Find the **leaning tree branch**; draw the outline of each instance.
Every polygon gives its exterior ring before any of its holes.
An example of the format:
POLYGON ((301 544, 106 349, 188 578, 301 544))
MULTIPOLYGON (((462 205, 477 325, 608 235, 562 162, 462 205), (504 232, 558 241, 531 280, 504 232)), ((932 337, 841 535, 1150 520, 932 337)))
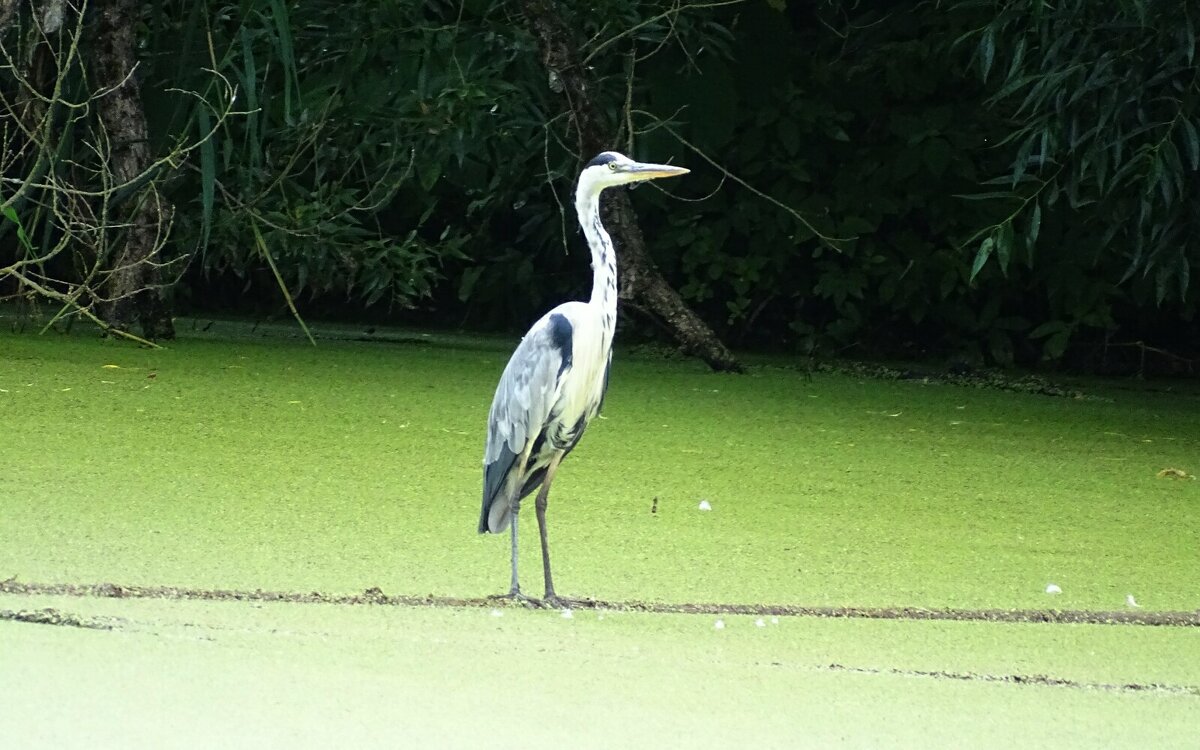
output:
MULTIPOLYGON (((617 255, 622 284, 621 296, 638 302, 661 318, 684 350, 701 358, 715 370, 742 372, 743 367, 707 324, 690 308, 667 282, 650 257, 633 208, 625 191, 609 191, 602 199, 602 212, 606 227, 619 251, 617 255)), ((574 35, 564 21, 557 4, 551 0, 523 0, 521 6, 527 25, 538 41, 543 63, 549 73, 561 84, 567 107, 578 136, 580 151, 584 154, 594 154, 614 147, 614 133, 602 115, 596 85, 586 66, 581 63, 574 35)))

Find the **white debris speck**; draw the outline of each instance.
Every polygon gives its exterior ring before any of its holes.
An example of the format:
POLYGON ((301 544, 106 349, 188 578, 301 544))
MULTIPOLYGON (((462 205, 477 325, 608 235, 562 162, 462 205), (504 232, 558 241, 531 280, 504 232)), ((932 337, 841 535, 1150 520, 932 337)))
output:
POLYGON ((766 623, 765 622, 762 618, 760 618, 755 621, 755 626, 760 628, 765 627, 766 623))
POLYGON ((568 608, 564 608, 561 613, 561 617, 564 619, 573 619, 573 614, 572 610, 568 608))
POLYGON ((1134 594, 1127 594, 1126 600, 1126 604, 1131 607, 1138 608, 1142 606, 1137 603, 1133 595, 1134 594))
POLYGON ((1057 585, 1053 583, 1051 583, 1046 586, 1045 593, 1055 595, 1062 593, 1062 589, 1057 585))
POLYGON ((770 618, 770 620, 771 624, 776 625, 779 623, 779 619, 776 615, 770 618))
POLYGON ((492 617, 501 617, 505 614, 501 610, 497 609, 492 609, 490 613, 492 617))
POLYGON ((725 628, 725 622, 721 619, 717 619, 714 624, 714 629, 720 630, 725 628))
POLYGON ((708 500, 703 500, 698 504, 698 509, 702 511, 711 511, 712 509, 711 505, 708 500))

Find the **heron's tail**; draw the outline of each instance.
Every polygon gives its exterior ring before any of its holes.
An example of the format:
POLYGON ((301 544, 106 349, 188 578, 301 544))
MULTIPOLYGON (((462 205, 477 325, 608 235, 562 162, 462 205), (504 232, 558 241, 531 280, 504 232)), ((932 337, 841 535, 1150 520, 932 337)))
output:
POLYGON ((503 446, 496 459, 484 465, 482 504, 478 533, 498 533, 504 531, 509 525, 512 505, 510 476, 515 469, 517 455, 503 446))
POLYGON ((518 456, 505 448, 498 459, 484 468, 484 486, 482 507, 478 529, 479 533, 499 533, 507 529, 511 521, 512 509, 517 499, 526 497, 539 487, 543 482, 546 470, 545 466, 535 467, 525 475, 517 475, 518 467, 518 456))
POLYGON ((500 533, 507 529, 511 521, 511 504, 506 497, 496 497, 489 506, 485 505, 481 513, 478 530, 479 533, 500 533))

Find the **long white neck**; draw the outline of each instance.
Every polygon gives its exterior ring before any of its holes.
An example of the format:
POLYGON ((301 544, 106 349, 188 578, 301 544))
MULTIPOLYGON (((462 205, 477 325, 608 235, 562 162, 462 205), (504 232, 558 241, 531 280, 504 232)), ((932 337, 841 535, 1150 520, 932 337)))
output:
POLYGON ((590 248, 593 273, 593 285, 589 304, 599 309, 603 317, 606 333, 610 338, 615 326, 617 307, 617 272, 615 251, 611 239, 601 223, 599 204, 600 191, 589 185, 581 184, 576 195, 576 207, 579 220, 590 248))

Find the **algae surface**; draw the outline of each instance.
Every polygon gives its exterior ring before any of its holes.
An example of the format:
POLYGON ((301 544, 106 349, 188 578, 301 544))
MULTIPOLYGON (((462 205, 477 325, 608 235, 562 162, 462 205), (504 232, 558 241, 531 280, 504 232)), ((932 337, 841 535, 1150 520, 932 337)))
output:
MULTIPOLYGON (((439 747, 910 746, 1191 747, 1200 716, 1200 635, 1194 627, 859 620, 616 612, 357 605, 121 599, 119 586, 346 593, 479 597, 507 589, 507 536, 476 536, 482 435, 492 391, 513 342, 441 337, 390 344, 325 341, 317 348, 278 339, 183 340, 160 352, 82 338, 0 336, 0 578, 44 584, 111 584, 109 597, 0 593, 0 745, 19 747, 389 747, 420 742, 439 747)), ((741 378, 618 352, 605 412, 563 466, 552 495, 548 520, 560 591, 607 600, 870 607, 1121 610, 1132 593, 1144 611, 1195 610, 1200 604, 1200 482, 1156 476, 1165 467, 1199 474, 1198 396, 1091 383, 1080 400, 821 373, 812 377, 765 361, 741 378)), ((523 581, 537 595, 541 571, 532 517, 523 524, 523 581)))
MULTIPOLYGON (((422 743, 438 747, 864 747, 961 746, 968 736, 970 747, 1188 747, 1200 714, 1200 688, 1180 688, 1179 681, 1196 678, 1195 667, 1177 657, 1197 654, 1195 633, 1178 629, 783 619, 760 627, 749 617, 728 618, 719 630, 710 617, 581 611, 568 620, 555 611, 394 607, 137 601, 45 598, 36 602, 116 622, 112 633, 0 622, 0 642, 14 645, 0 669, 0 734, 12 747, 290 747, 394 747, 422 743), (1024 666, 1072 683, 1055 686, 997 681, 1024 666), (1150 680, 1160 687, 1129 687, 1150 680)), ((27 597, 0 597, 0 608, 30 603, 27 597)))
MULTIPOLYGON (((549 522, 557 580, 563 593, 616 600, 803 603, 808 605, 1122 608, 1129 593, 1145 608, 1190 610, 1200 606, 1200 482, 1156 477, 1161 468, 1200 469, 1200 400, 1195 393, 1166 393, 1093 386, 1094 399, 1074 400, 901 381, 885 382, 762 366, 746 377, 710 375, 699 366, 617 354, 605 412, 562 468, 551 496, 549 522), (1050 582, 1063 588, 1061 597, 1043 593, 1050 582)), ((183 340, 162 351, 144 351, 110 341, 0 336, 0 409, 4 422, 4 533, 0 540, 0 572, 28 581, 341 591, 477 596, 504 590, 507 580, 507 538, 476 535, 483 427, 495 382, 509 352, 509 341, 380 344, 183 340)), ((523 580, 532 593, 539 593, 540 561, 531 513, 524 524, 523 580)))

